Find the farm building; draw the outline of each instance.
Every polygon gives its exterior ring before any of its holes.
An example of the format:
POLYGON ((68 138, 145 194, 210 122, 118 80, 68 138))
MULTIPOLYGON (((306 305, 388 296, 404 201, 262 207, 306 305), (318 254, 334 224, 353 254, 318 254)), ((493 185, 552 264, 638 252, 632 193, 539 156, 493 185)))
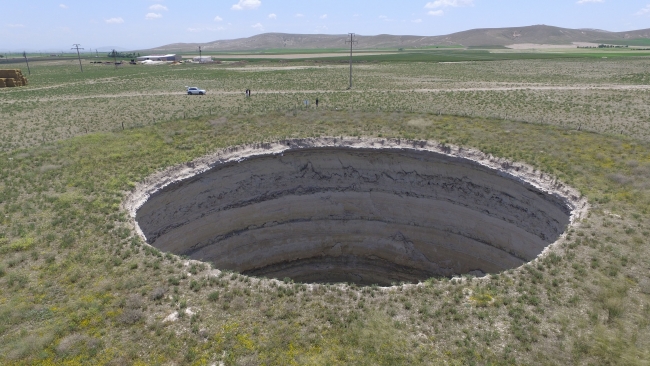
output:
POLYGON ((181 61, 182 59, 183 58, 179 55, 173 54, 169 54, 165 55, 154 55, 137 57, 137 61, 143 61, 147 60, 154 61, 168 61, 172 62, 177 61, 181 61))
POLYGON ((213 60, 211 56, 197 56, 192 58, 193 62, 205 63, 209 63, 213 62, 213 60))

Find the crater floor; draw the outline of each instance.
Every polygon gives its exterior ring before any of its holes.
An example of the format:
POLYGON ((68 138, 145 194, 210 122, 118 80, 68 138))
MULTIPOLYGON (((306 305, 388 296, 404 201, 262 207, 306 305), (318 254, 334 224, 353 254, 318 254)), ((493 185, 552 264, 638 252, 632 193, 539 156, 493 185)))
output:
POLYGON ((348 282, 385 285, 398 282, 417 282, 435 276, 494 273, 519 266, 535 258, 550 244, 557 240, 571 222, 573 205, 566 196, 549 192, 519 177, 466 158, 415 147, 393 147, 307 146, 288 142, 282 150, 261 151, 247 158, 221 160, 210 164, 209 169, 156 190, 137 210, 135 217, 141 231, 149 243, 163 251, 213 263, 216 268, 232 270, 249 275, 291 279, 301 282, 348 282))

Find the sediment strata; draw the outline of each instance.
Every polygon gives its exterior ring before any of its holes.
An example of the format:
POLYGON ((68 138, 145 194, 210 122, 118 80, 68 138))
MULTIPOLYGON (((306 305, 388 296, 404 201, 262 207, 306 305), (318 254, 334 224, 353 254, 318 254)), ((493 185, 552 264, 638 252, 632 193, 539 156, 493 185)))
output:
POLYGON ((386 285, 396 282, 416 282, 434 276, 494 273, 519 266, 535 258, 548 246, 557 240, 586 205, 571 189, 534 172, 528 167, 490 158, 475 151, 458 149, 420 141, 341 139, 285 140, 277 143, 234 148, 196 161, 151 178, 136 189, 126 204, 147 242, 161 250, 212 263, 219 269, 227 269, 250 275, 292 279, 303 282, 349 282, 386 285))

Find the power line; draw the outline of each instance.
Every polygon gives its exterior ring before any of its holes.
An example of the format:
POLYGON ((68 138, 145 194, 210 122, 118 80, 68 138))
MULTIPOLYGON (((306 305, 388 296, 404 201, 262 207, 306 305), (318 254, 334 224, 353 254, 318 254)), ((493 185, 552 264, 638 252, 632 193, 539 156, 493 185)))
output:
POLYGON ((81 72, 83 72, 83 70, 81 61, 80 57, 79 50, 83 50, 85 48, 79 48, 80 44, 73 44, 74 47, 70 49, 76 49, 78 54, 79 65, 80 65, 81 72))
POLYGON ((349 87, 348 89, 352 89, 352 53, 353 45, 354 43, 358 43, 358 41, 354 39, 355 34, 353 33, 349 33, 350 39, 348 42, 346 39, 346 43, 350 43, 350 63, 349 61, 350 67, 349 87))
POLYGON ((28 61, 27 56, 25 50, 23 53, 23 56, 27 65, 28 70, 28 74, 31 75, 31 74, 28 61))

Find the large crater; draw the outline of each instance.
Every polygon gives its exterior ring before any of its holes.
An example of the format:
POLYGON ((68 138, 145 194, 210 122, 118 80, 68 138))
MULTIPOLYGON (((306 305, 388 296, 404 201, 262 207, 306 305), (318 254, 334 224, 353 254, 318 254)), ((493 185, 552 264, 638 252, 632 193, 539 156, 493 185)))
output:
POLYGON ((387 285, 398 282, 417 282, 436 276, 494 273, 517 267, 537 257, 548 246, 557 240, 575 218, 574 208, 586 207, 570 189, 524 166, 493 159, 475 151, 454 149, 427 142, 406 142, 394 140, 314 139, 285 141, 271 144, 233 148, 157 175, 138 187, 127 203, 146 242, 163 251, 213 263, 216 268, 232 270, 249 275, 291 279, 302 282, 346 282, 387 285))

